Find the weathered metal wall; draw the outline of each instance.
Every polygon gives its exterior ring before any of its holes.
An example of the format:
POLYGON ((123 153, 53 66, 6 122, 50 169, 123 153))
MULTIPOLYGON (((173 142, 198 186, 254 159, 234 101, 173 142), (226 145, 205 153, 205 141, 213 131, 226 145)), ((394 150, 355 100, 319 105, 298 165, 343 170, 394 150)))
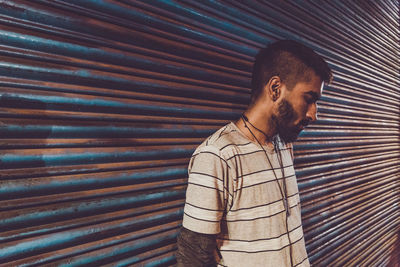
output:
POLYGON ((0 264, 6 266, 25 265, 29 266, 58 265, 78 266, 107 264, 121 266, 139 264, 151 266, 174 265, 175 238, 181 221, 188 159, 196 146, 206 137, 228 121, 238 117, 248 102, 251 66, 257 50, 274 40, 288 38, 304 42, 326 57, 335 74, 334 83, 326 88, 319 106, 320 119, 305 132, 295 147, 297 173, 301 192, 305 232, 310 259, 315 266, 384 265, 399 256, 394 247, 400 225, 400 100, 399 77, 399 7, 397 1, 236 1, 196 0, 167 1, 56 0, 16 1, 0 1, 0 264))

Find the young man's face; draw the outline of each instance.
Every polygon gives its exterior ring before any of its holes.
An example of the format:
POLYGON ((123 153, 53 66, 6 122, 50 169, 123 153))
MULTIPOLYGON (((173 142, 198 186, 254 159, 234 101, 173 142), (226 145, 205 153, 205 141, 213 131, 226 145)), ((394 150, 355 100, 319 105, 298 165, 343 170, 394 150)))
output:
POLYGON ((317 120, 317 101, 321 96, 322 90, 324 83, 318 76, 311 74, 311 79, 306 82, 298 82, 291 90, 287 90, 283 98, 278 104, 278 108, 276 114, 272 117, 277 127, 277 130, 281 138, 286 142, 294 142, 302 130, 311 122, 317 120))

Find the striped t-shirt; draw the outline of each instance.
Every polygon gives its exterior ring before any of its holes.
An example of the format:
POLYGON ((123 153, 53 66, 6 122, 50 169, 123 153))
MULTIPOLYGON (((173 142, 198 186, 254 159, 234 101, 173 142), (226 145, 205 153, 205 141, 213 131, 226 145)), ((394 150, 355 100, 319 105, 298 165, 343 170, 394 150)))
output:
POLYGON ((192 157, 189 166, 189 178, 184 211, 183 227, 196 232, 208 234, 217 234, 217 241, 219 253, 215 253, 219 266, 271 266, 276 267, 291 266, 291 256, 293 266, 309 266, 302 228, 300 208, 300 201, 292 157, 292 147, 278 140, 277 148, 281 153, 287 189, 287 200, 290 207, 290 214, 288 218, 288 224, 290 244, 286 227, 286 214, 282 197, 273 169, 282 189, 283 185, 282 173, 278 158, 278 152, 264 145, 272 166, 270 164, 263 149, 258 144, 251 141, 241 132, 233 122, 219 130, 207 139, 197 148, 192 157), (292 251, 290 256, 290 246, 292 251))

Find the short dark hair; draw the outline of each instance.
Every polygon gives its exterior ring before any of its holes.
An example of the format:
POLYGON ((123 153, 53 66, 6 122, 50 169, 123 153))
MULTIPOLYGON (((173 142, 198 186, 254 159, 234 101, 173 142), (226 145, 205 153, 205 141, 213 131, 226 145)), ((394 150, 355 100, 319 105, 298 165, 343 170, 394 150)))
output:
POLYGON ((323 58, 312 50, 312 49, 296 41, 290 40, 280 40, 269 45, 258 52, 253 66, 252 81, 252 89, 251 98, 252 104, 258 98, 267 82, 274 76, 279 76, 282 81, 290 91, 299 81, 308 81, 313 72, 318 76, 326 83, 330 83, 332 79, 332 74, 331 70, 323 58))

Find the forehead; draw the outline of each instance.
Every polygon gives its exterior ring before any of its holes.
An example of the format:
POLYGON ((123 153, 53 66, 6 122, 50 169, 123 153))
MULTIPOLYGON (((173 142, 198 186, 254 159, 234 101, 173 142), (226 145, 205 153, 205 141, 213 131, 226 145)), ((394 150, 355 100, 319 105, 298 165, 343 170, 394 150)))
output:
POLYGON ((303 81, 299 82, 294 86, 293 91, 296 93, 307 93, 313 96, 315 96, 319 98, 321 96, 324 84, 324 82, 316 75, 311 75, 310 79, 306 80, 308 81, 303 81))

